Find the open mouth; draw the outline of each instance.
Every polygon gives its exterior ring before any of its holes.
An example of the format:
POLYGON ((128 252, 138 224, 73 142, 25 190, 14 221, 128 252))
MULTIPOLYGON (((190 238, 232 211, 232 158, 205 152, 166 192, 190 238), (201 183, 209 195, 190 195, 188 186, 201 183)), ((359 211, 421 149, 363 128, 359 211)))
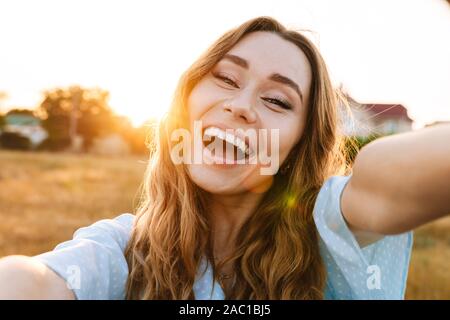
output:
POLYGON ((228 130, 226 131, 217 127, 212 126, 205 129, 203 133, 203 144, 214 156, 218 157, 222 157, 224 161, 231 162, 242 161, 245 159, 246 161, 250 158, 253 153, 247 142, 232 133, 228 130))

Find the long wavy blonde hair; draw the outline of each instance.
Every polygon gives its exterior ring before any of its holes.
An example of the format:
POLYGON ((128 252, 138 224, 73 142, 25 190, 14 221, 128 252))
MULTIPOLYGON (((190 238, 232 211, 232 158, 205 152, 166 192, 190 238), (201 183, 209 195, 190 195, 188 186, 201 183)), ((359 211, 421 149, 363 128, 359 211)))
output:
POLYGON ((349 173, 344 151, 343 138, 339 130, 338 102, 339 96, 332 86, 325 63, 315 46, 301 33, 287 29, 275 19, 268 17, 259 17, 248 21, 222 35, 181 77, 169 112, 160 123, 151 146, 149 162, 142 187, 142 200, 137 210, 131 236, 125 253, 129 268, 126 298, 131 299, 195 299, 193 288, 202 257, 207 257, 213 269, 213 277, 217 279, 216 270, 221 266, 215 265, 211 245, 211 230, 206 212, 207 194, 191 181, 185 165, 175 165, 170 158, 171 146, 170 133, 177 128, 188 128, 187 99, 195 86, 231 48, 249 33, 258 31, 271 32, 298 46, 307 57, 312 69, 312 79, 306 125, 302 138, 293 149, 274 178, 272 185, 248 220, 244 223, 236 238, 236 251, 222 263, 231 262, 234 266, 236 282, 231 291, 226 294, 226 299, 322 299, 326 280, 326 272, 320 255, 318 235, 314 222, 312 211, 319 189, 329 176, 349 173))

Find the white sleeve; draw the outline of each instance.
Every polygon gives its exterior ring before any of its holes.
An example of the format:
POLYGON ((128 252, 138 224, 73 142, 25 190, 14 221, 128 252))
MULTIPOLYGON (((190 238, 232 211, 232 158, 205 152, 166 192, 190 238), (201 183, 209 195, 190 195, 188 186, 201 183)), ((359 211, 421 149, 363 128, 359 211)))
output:
POLYGON ((344 220, 340 204, 342 192, 351 176, 333 176, 324 183, 317 197, 314 209, 314 218, 320 237, 320 245, 321 253, 327 268, 327 283, 325 298, 330 299, 403 299, 404 295, 412 245, 412 232, 391 236, 386 236, 380 240, 368 246, 361 248, 344 220))
POLYGON ((124 254, 125 248, 128 242, 134 216, 127 213, 119 216, 114 219, 107 219, 101 220, 89 226, 78 229, 74 234, 73 239, 59 244, 51 251, 33 257, 47 266, 64 279, 69 288, 73 290, 77 299, 81 300, 88 299, 125 299, 125 286, 128 275, 128 266, 124 254))

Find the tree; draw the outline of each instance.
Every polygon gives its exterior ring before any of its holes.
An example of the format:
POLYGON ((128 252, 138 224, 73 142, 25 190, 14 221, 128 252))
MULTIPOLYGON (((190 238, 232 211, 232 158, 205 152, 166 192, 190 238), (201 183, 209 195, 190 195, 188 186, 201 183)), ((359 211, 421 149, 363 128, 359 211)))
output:
POLYGON ((125 138, 129 144, 133 153, 140 154, 147 154, 153 151, 153 147, 152 144, 154 143, 155 135, 155 131, 158 125, 157 120, 153 119, 149 119, 149 120, 139 127, 135 128, 130 125, 126 133, 125 138))
POLYGON ((157 124, 157 119, 150 119, 140 126, 141 127, 134 128, 129 119, 129 118, 122 116, 116 116, 114 123, 114 131, 121 135, 128 144, 132 152, 136 154, 147 154, 149 151, 149 146, 152 142, 154 138, 154 129, 157 124))
POLYGON ((5 116, 2 114, 0 114, 0 135, 1 133, 1 132, 5 124, 5 116))
POLYGON ((10 115, 25 115, 29 116, 36 117, 36 116, 33 110, 28 109, 14 108, 12 109, 11 109, 5 114, 5 118, 6 117, 10 115))
POLYGON ((0 133, 5 123, 5 118, 4 114, 1 113, 1 110, 3 106, 2 104, 4 100, 6 100, 8 98, 8 94, 4 91, 0 91, 0 133))
POLYGON ((75 135, 80 135, 83 139, 83 146, 86 151, 89 148, 94 138, 113 132, 114 126, 115 116, 108 103, 109 97, 109 93, 103 89, 97 88, 82 88, 78 86, 74 86, 67 88, 58 88, 44 92, 44 98, 38 109, 44 119, 43 124, 49 135, 49 137, 46 142, 47 146, 52 149, 60 149, 70 147, 75 135))

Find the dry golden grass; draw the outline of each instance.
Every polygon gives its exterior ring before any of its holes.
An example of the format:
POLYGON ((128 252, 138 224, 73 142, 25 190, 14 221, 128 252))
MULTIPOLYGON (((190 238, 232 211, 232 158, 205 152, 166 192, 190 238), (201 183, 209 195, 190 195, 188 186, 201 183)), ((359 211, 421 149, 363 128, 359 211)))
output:
POLYGON ((50 250, 59 242, 69 239, 77 228, 88 225, 100 219, 113 217, 125 212, 131 212, 137 199, 137 192, 143 176, 146 159, 133 157, 125 158, 111 158, 104 156, 47 153, 15 152, 1 150, 0 155, 0 256, 15 254, 33 255, 50 250))
POLYGON ((414 242, 408 279, 406 294, 406 299, 450 299, 450 217, 446 217, 417 229, 414 233, 414 242))
MULTIPOLYGON (((0 256, 15 254, 33 255, 50 250, 57 244, 70 238, 77 228, 88 225, 100 219, 113 217, 125 212, 131 212, 138 199, 138 190, 145 168, 146 158, 129 157, 125 158, 112 158, 103 156, 50 153, 15 152, 0 150, 0 256)), ((448 270, 450 259, 450 216, 416 230, 406 295, 406 299, 450 299, 450 274, 448 270)))

